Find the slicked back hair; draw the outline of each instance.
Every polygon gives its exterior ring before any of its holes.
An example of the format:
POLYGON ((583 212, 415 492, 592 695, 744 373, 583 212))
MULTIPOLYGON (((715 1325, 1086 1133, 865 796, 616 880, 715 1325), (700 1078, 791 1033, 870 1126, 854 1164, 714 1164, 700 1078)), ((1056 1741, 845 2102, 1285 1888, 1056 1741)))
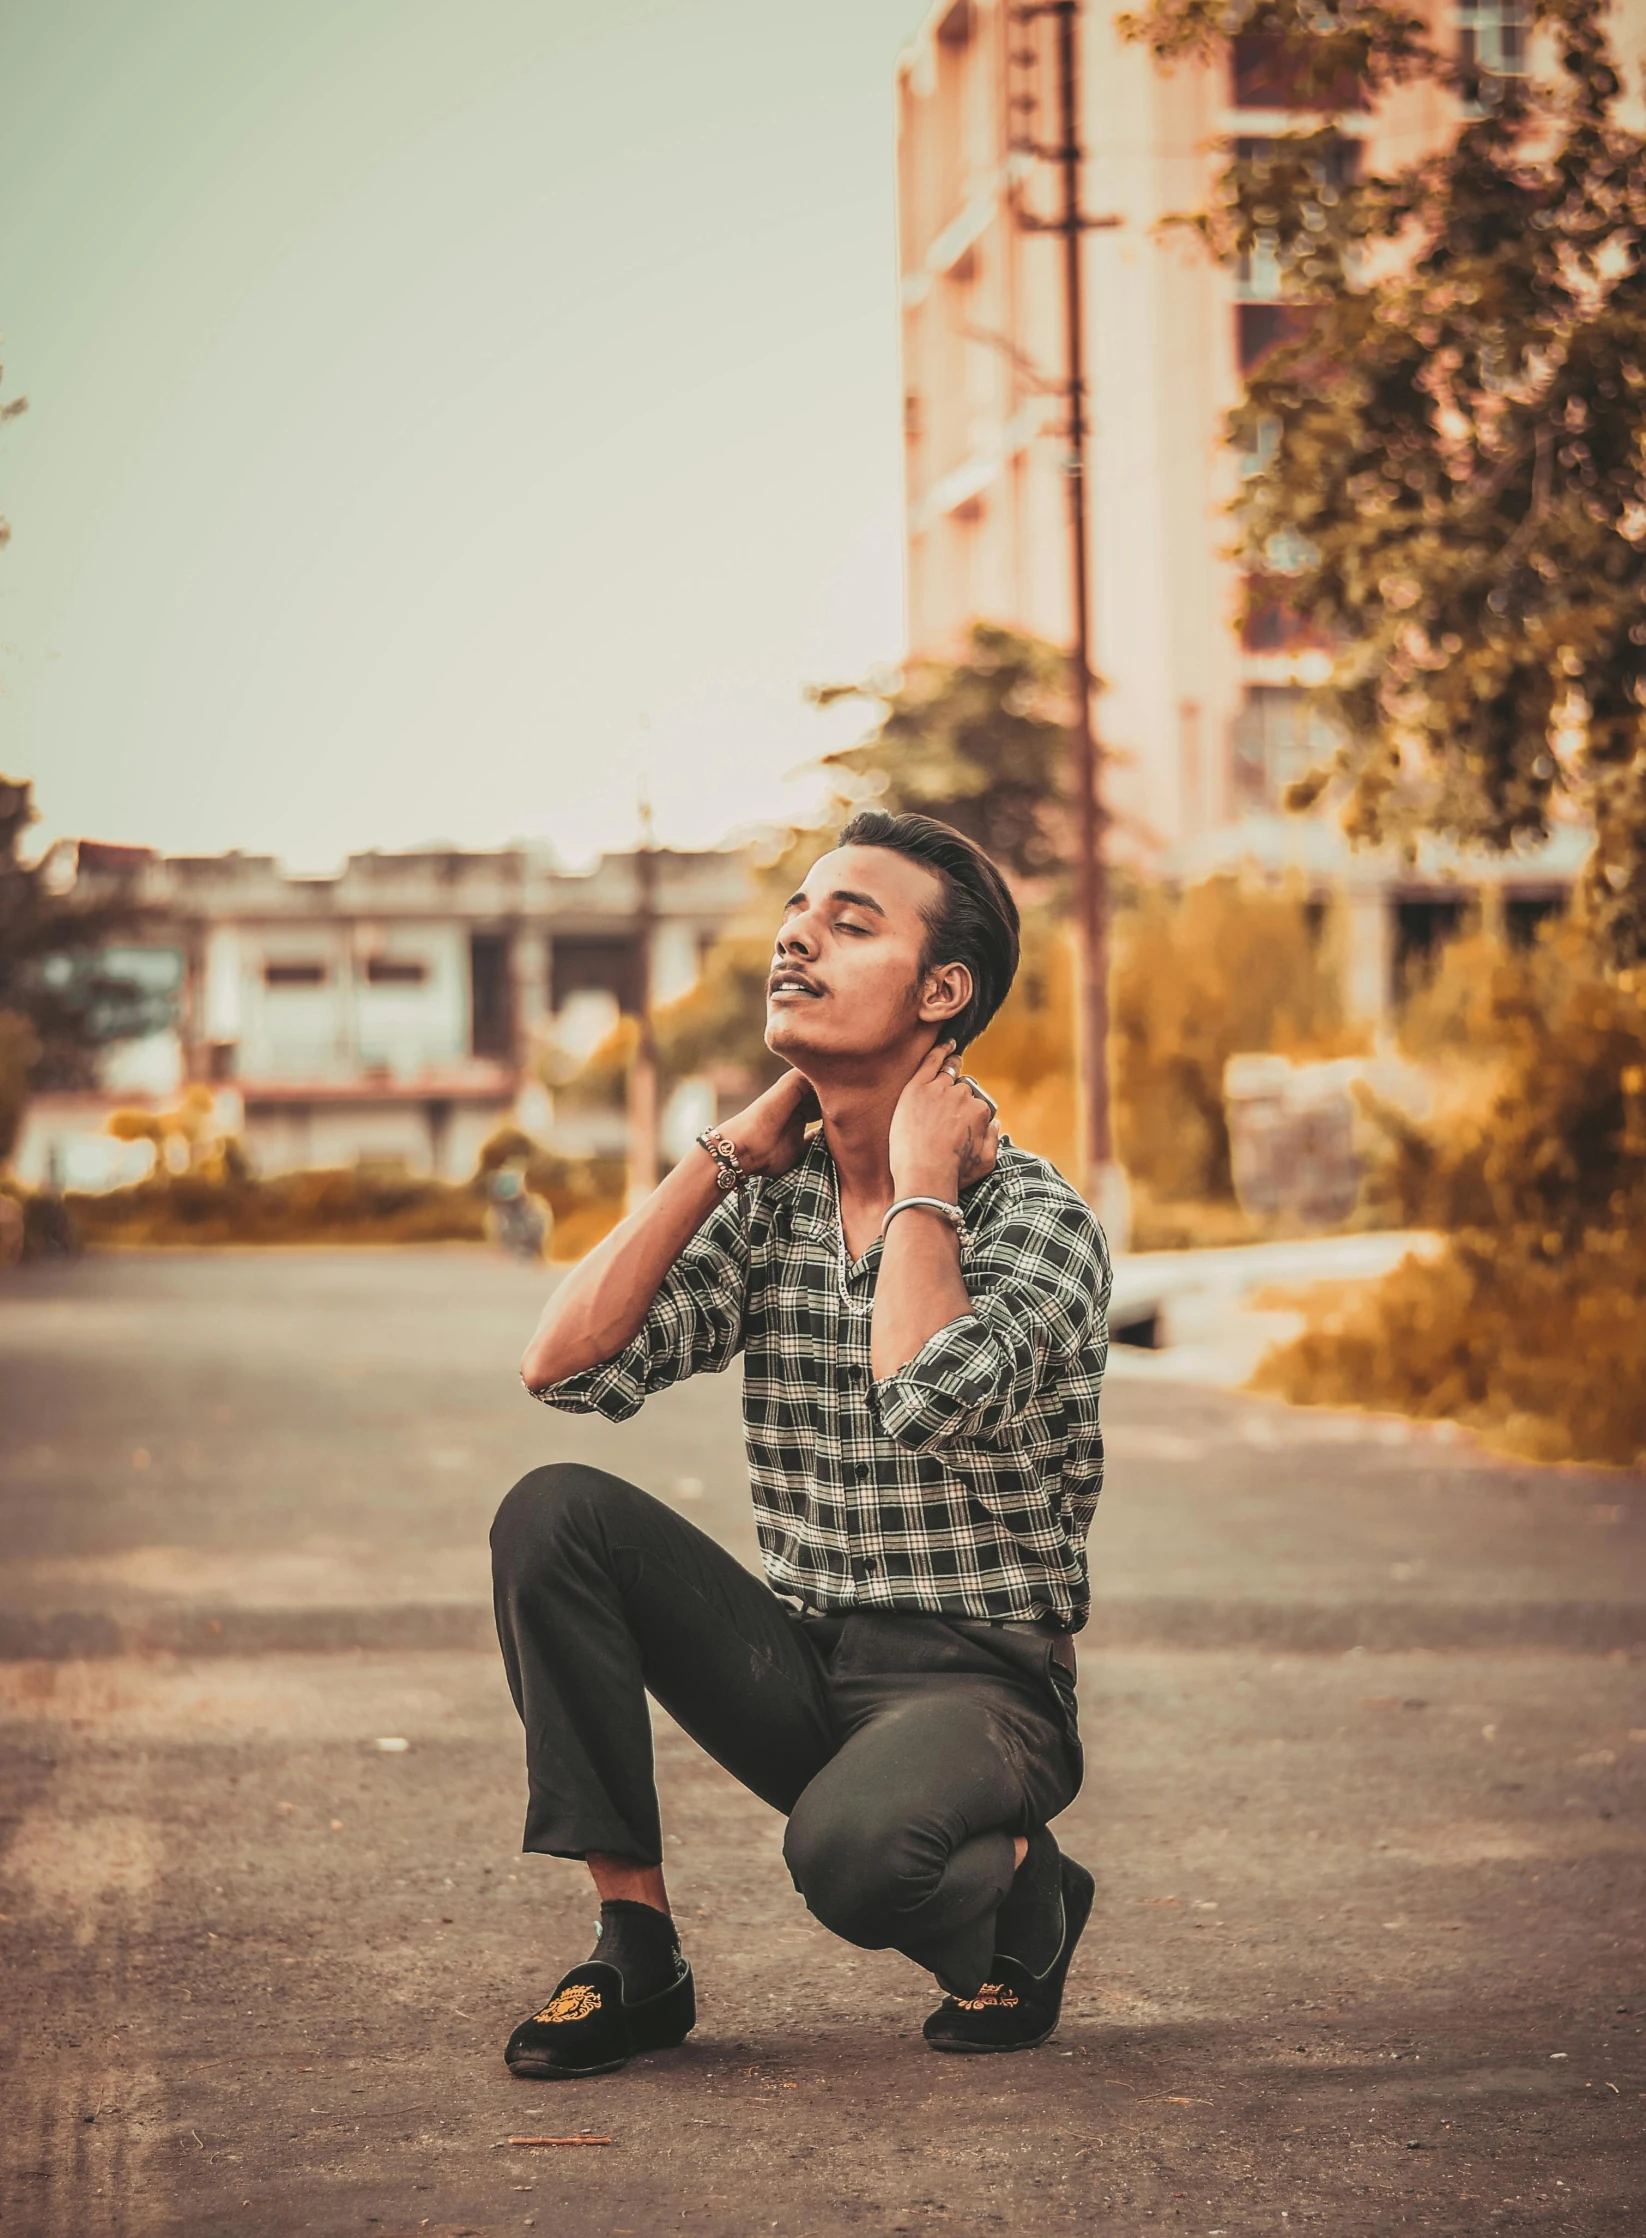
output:
POLYGON ((855 815, 838 835, 837 846, 881 847, 900 854, 936 874, 941 895, 928 916, 922 970, 950 963, 963 963, 971 973, 974 994, 965 1008, 947 1026, 961 1050, 980 1034, 998 1010, 1013 982, 1019 961, 1019 912, 1004 878, 989 857, 963 834, 938 820, 915 813, 896 814, 868 808, 855 815))

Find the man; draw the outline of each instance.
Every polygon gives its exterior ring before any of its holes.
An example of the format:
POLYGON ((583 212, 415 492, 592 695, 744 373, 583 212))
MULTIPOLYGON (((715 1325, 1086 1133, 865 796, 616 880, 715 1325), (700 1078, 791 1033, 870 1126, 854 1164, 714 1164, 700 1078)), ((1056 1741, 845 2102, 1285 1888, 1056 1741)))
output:
POLYGON ((793 1069, 691 1153, 554 1293, 522 1362, 525 1384, 549 1405, 627 1419, 653 1391, 743 1354, 747 1448, 767 1584, 659 1501, 600 1471, 565 1464, 532 1471, 505 1499, 492 1534, 500 1642, 528 1744, 527 1849, 586 1860, 602 1904, 595 1952, 509 2040, 508 2066, 538 2080, 600 2073, 682 2040, 695 2022, 693 1978, 668 1911, 646 1692, 746 1787, 788 1815, 785 1860, 813 1915, 855 1945, 904 1951, 948 1993, 923 2032, 934 2050, 1024 2050, 1050 2036, 1094 1886, 1046 1829, 1081 1782, 1071 1638, 1089 1611, 1084 1544, 1102 1478, 1098 1407, 1110 1273, 1101 1229, 1056 1170, 1010 1145, 958 1058, 1007 994, 1018 962, 1018 911, 994 866, 961 835, 930 819, 871 811, 856 816, 785 907, 769 981, 767 1045, 793 1069))

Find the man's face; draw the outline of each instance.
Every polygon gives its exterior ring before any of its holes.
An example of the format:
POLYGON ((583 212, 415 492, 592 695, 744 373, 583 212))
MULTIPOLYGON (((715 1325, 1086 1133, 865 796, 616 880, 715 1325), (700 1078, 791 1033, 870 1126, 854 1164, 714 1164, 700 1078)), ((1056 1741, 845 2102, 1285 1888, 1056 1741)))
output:
POLYGON ((766 1046, 805 1073, 847 1059, 907 1054, 913 1063, 941 1025, 963 1008, 971 993, 970 976, 962 965, 922 972, 928 915, 942 898, 938 875, 888 848, 851 846, 821 856, 784 909, 768 984, 766 1046))

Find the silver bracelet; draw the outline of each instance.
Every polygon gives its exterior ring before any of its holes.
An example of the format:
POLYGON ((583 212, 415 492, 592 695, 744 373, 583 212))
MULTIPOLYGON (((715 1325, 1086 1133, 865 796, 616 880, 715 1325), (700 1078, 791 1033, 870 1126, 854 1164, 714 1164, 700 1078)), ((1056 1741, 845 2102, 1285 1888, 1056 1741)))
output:
POLYGON ((963 1209, 959 1204, 928 1195, 913 1195, 895 1200, 883 1217, 879 1234, 883 1240, 889 1224, 898 1214, 909 1209, 920 1208, 936 1211, 953 1229, 962 1245, 967 1239, 963 1209))

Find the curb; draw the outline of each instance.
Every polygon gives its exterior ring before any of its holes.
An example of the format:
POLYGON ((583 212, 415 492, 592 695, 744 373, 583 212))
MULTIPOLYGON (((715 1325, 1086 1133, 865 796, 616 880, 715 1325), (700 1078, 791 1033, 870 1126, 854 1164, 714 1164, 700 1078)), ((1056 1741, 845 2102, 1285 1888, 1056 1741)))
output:
POLYGON ((1598 1654, 1646 1648, 1646 1605, 1637 1602, 1213 1601, 1184 1597, 1095 1600, 1085 1639, 1092 1649, 1155 1647, 1186 1649, 1266 1648, 1302 1652, 1549 1649, 1598 1654))
MULTIPOLYGON (((1098 1599, 1080 1645, 1087 1656, 1139 1648, 1198 1650, 1262 1649, 1296 1653, 1395 1652, 1410 1650, 1555 1650, 1586 1655, 1646 1651, 1646 1604, 1635 1602, 1216 1601, 1184 1596, 1098 1599)), ((350 1651, 496 1651, 496 1636, 491 1608, 476 1603, 280 1609, 157 1608, 138 1612, 60 1611, 48 1614, 0 1610, 0 1661, 57 1661, 161 1653, 201 1657, 350 1651)))
POLYGON ((160 1653, 203 1656, 330 1652, 350 1650, 496 1650, 497 1638, 491 1607, 472 1603, 394 1606, 243 1609, 163 1608, 141 1612, 61 1611, 46 1615, 0 1610, 0 1661, 62 1660, 160 1653))

